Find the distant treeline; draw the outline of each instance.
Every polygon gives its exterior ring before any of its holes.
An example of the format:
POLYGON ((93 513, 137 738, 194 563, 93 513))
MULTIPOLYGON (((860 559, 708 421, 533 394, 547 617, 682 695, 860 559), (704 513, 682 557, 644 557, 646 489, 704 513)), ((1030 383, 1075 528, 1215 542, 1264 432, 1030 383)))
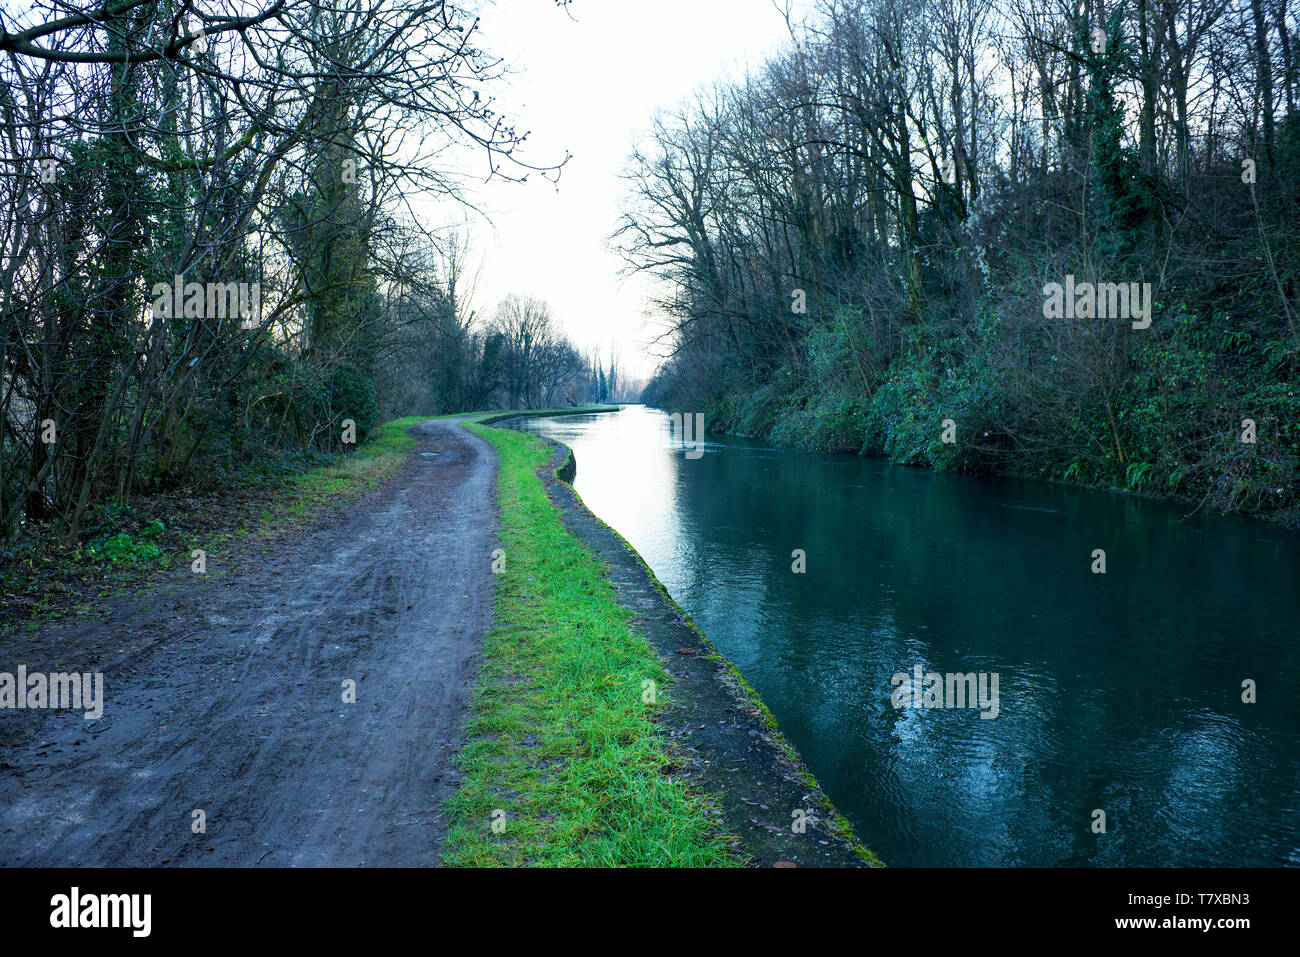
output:
POLYGON ((818 0, 791 26, 789 47, 738 83, 716 86, 654 123, 652 146, 632 157, 629 205, 617 237, 631 265, 662 279, 672 352, 643 398, 670 411, 704 411, 713 427, 801 446, 886 455, 898 463, 1010 473, 1182 496, 1215 508, 1278 513, 1300 506, 1300 338, 1297 334, 1297 268, 1300 251, 1300 56, 1295 9, 1284 0, 1086 1, 1050 0, 818 0))
POLYGON ((39 0, 0 17, 0 517, 0 543, 29 521, 51 524, 75 540, 95 504, 179 486, 267 456, 341 447, 348 419, 361 441, 380 418, 494 406, 581 403, 608 395, 607 373, 558 335, 542 304, 512 297, 480 324, 469 307, 473 276, 463 229, 425 229, 409 209, 416 195, 460 209, 457 169, 481 163, 496 176, 557 175, 558 167, 531 167, 518 155, 523 138, 492 105, 500 63, 478 45, 478 19, 453 2, 292 0, 253 4, 236 0, 39 0))

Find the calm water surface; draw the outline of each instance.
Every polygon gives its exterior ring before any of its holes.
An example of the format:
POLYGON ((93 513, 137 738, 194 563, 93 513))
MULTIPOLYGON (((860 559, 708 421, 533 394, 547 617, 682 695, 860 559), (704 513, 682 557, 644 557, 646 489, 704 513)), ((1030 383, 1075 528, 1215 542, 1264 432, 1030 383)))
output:
POLYGON ((846 455, 807 454, 711 435, 701 458, 687 459, 661 412, 630 406, 618 413, 530 420, 519 427, 558 439, 575 450, 577 490, 589 507, 634 545, 675 599, 758 690, 835 804, 852 820, 862 840, 891 865, 1233 866, 1300 865, 1300 535, 1251 520, 1213 515, 1186 517, 1184 506, 1026 482, 940 475, 846 455), (894 708, 891 677, 920 664, 925 672, 998 673, 998 717, 983 720, 978 709, 894 708), (1242 680, 1257 681, 1258 704, 1242 703, 1242 680), (1107 574, 1090 571, 1097 547, 1106 550, 1107 574), (806 573, 791 572, 794 549, 806 552, 806 573), (1091 831, 1096 809, 1106 812, 1106 834, 1091 831))

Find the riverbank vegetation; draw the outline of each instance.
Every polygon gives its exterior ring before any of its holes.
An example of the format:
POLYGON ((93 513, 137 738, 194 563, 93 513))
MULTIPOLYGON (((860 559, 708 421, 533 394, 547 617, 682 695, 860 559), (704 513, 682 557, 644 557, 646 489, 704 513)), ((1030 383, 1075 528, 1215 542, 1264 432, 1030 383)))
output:
POLYGON ((632 157, 626 213, 616 238, 631 266, 662 279, 670 356, 643 396, 650 405, 704 412, 711 427, 797 446, 882 455, 902 464, 1013 474, 1182 497, 1209 507, 1294 517, 1300 507, 1300 336, 1297 326, 1300 220, 1300 79, 1296 12, 1282 0, 1204 0, 1173 6, 1144 0, 1032 3, 1017 0, 818 0, 790 21, 790 45, 739 82, 716 85, 655 122, 648 145, 632 157), (1097 286, 1058 313, 1049 291, 1097 286))
POLYGON ((671 774, 671 761, 652 722, 650 706, 643 700, 644 680, 662 687, 669 679, 645 641, 630 629, 631 613, 619 605, 598 559, 566 531, 536 472, 550 461, 550 448, 534 436, 471 425, 470 429, 496 448, 504 567, 497 576, 495 626, 485 639, 480 682, 460 762, 465 776, 449 807, 452 824, 444 846, 444 862, 455 865, 606 866, 710 866, 741 862, 727 855, 721 833, 706 820, 707 804, 671 774))
MULTIPOLYGON (((155 495, 178 495, 222 481, 238 487, 250 470, 293 471, 317 452, 341 453, 395 415, 571 404, 617 398, 624 385, 613 361, 579 354, 541 301, 513 295, 480 317, 472 307, 475 269, 463 219, 465 177, 557 177, 564 163, 524 156, 524 136, 491 104, 506 70, 480 43, 479 19, 459 4, 370 1, 339 7, 312 0, 287 0, 261 10, 157 0, 113 4, 37 1, 4 16, 0 55, 0 343, 0 549, 23 548, 32 538, 57 536, 67 549, 90 548, 112 509, 127 513, 155 495), (410 210, 416 200, 455 212, 447 228, 427 224, 410 210)), ((153 555, 148 543, 120 556, 153 555)), ((134 534, 128 521, 112 533, 134 534)))

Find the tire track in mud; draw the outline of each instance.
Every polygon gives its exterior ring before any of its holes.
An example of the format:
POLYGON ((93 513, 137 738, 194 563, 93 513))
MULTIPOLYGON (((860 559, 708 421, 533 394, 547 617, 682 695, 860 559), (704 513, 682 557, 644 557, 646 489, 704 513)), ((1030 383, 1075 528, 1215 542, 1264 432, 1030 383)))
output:
POLYGON ((81 712, 0 710, 0 865, 99 866, 144 865, 432 865, 446 827, 439 810, 458 782, 454 761, 477 674, 481 641, 492 617, 491 551, 496 546, 495 455, 490 446, 447 419, 413 426, 418 448, 393 479, 322 523, 218 578, 196 575, 114 604, 100 621, 76 619, 48 625, 39 636, 7 635, 0 642, 0 671, 103 671, 104 717, 88 722, 81 712), (344 680, 356 681, 356 703, 343 703, 344 680), (194 810, 206 814, 206 833, 192 833, 194 810))

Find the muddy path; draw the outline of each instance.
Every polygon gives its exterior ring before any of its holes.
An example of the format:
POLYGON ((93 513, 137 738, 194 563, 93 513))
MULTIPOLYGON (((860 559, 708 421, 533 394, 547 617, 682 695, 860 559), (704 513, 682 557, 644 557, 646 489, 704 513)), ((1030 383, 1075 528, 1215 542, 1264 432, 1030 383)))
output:
POLYGON ((0 635, 0 671, 103 671, 104 715, 94 722, 73 711, 0 710, 0 865, 433 865, 446 827, 439 810, 457 784, 454 760, 476 677, 481 637, 492 623, 491 550, 496 547, 495 454, 489 446, 448 419, 416 425, 417 451, 391 481, 264 554, 210 560, 206 576, 184 572, 146 594, 108 604, 97 621, 84 618, 54 623, 37 634, 0 635), (355 703, 344 703, 345 681, 355 681, 355 703), (203 811, 206 831, 195 834, 195 811, 203 811))

